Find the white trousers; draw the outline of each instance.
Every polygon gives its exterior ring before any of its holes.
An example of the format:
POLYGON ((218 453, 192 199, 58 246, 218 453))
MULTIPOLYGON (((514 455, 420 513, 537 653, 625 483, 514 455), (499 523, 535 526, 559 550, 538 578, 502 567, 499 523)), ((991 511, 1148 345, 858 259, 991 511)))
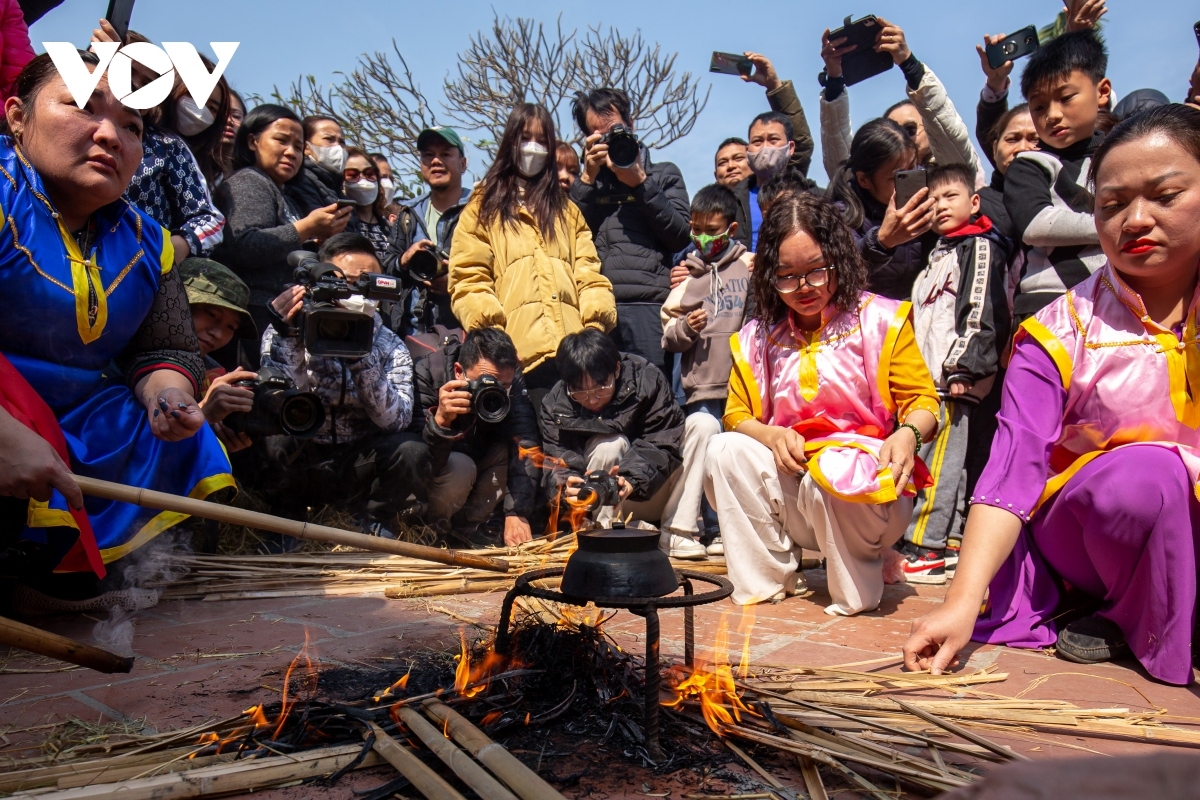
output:
MULTIPOLYGON (((623 519, 632 512, 632 519, 657 524, 663 517, 663 511, 672 490, 680 475, 680 471, 676 470, 662 487, 649 500, 637 502, 628 499, 616 507, 609 506, 603 507, 598 511, 595 518, 598 525, 608 526, 617 513, 623 519)), ((627 437, 620 435, 596 435, 587 440, 584 456, 587 461, 587 472, 600 471, 606 472, 613 466, 619 465, 621 459, 631 446, 627 437)))
POLYGON ((885 505, 847 502, 830 496, 807 475, 792 476, 778 472, 771 450, 743 433, 721 433, 710 441, 706 461, 704 490, 719 517, 729 577, 735 587, 733 602, 744 605, 765 601, 784 588, 785 581, 799 566, 802 548, 819 551, 826 559, 829 591, 834 602, 825 611, 835 615, 851 615, 878 607, 883 591, 883 552, 901 538, 912 515, 912 500, 906 497, 885 505))
POLYGON ((662 529, 683 537, 695 539, 699 532, 699 520, 704 489, 705 462, 708 445, 712 438, 721 432, 721 425, 717 418, 708 413, 693 413, 686 417, 683 444, 683 464, 666 504, 662 517, 662 529))

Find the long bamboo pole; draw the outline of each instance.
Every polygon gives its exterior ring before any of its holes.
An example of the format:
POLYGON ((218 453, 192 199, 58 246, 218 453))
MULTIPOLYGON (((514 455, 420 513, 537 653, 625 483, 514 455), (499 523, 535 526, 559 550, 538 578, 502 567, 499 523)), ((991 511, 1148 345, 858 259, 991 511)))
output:
MULTIPOLYGON (((373 749, 401 773, 428 800, 466 800, 458 791, 411 752, 399 744, 376 723, 370 721, 369 725, 375 736, 373 749)), ((364 733, 364 739, 369 734, 364 733)))
POLYGON ((74 479, 85 494, 166 511, 170 511, 273 532, 304 540, 310 540, 409 557, 444 564, 469 567, 497 572, 509 572, 510 566, 505 560, 383 538, 300 521, 288 520, 267 514, 82 476, 74 475, 74 479))
POLYGON ((0 644, 12 646, 41 655, 92 669, 106 674, 131 672, 134 661, 133 657, 122 657, 97 647, 89 645, 0 616, 0 644))
POLYGON ((423 702, 422 709, 427 715, 445 728, 450 736, 460 745, 486 766, 523 800, 566 800, 561 794, 504 748, 492 740, 466 719, 439 700, 433 699, 423 702))

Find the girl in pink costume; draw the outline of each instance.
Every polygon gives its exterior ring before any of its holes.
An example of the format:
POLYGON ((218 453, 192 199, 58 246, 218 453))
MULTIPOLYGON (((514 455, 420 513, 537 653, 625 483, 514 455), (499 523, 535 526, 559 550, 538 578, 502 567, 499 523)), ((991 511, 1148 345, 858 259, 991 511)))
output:
POLYGON ((1200 110, 1172 104, 1133 117, 1116 127, 1097 151, 1091 166, 1096 227, 1108 264, 1020 327, 1008 373, 991 459, 976 488, 955 580, 941 609, 915 622, 904 651, 907 667, 943 671, 969 639, 1029 648, 1055 644, 1059 656, 1078 663, 1097 663, 1132 653, 1155 679, 1177 684, 1190 683, 1197 580, 1196 552, 1200 523, 1197 481, 1200 476, 1200 350, 1197 340, 1197 278, 1200 250, 1200 110), (1053 617, 1066 584, 1096 599, 1099 611, 1056 630, 1053 617))

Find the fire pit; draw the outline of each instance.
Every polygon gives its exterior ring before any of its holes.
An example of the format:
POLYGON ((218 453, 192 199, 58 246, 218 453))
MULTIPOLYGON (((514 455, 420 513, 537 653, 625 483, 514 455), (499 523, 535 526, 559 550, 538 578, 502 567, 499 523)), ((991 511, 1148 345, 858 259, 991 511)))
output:
POLYGON ((659 532, 632 530, 615 526, 610 530, 578 534, 579 548, 564 567, 554 567, 526 572, 519 577, 504 599, 495 644, 496 653, 507 656, 510 644, 510 621, 517 597, 526 596, 568 605, 583 606, 590 602, 601 608, 624 609, 646 619, 646 638, 644 724, 647 751, 655 761, 664 757, 659 741, 659 654, 660 632, 658 613, 660 609, 682 608, 684 612, 685 662, 690 668, 694 663, 694 607, 722 600, 732 594, 733 586, 725 577, 688 570, 673 570, 666 556, 657 547, 659 532), (536 581, 563 576, 561 591, 536 587, 536 581), (695 595, 693 581, 716 586, 710 591, 695 595), (671 595, 680 585, 683 589, 683 595, 671 595))

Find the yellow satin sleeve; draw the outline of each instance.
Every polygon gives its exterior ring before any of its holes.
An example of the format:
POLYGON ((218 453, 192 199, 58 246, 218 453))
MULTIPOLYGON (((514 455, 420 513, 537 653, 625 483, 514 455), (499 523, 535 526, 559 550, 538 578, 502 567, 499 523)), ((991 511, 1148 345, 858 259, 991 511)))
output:
POLYGON ((900 327, 888 364, 887 386, 896 408, 898 421, 902 424, 913 411, 925 410, 937 416, 940 402, 932 377, 918 348, 910 317, 900 327))

